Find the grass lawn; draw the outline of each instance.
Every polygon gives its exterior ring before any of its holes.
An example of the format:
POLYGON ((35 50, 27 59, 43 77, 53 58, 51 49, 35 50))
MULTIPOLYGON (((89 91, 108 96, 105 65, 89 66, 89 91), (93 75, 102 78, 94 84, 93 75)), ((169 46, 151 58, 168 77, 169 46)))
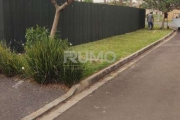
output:
MULTIPOLYGON (((74 47, 70 48, 74 51, 78 52, 82 52, 82 54, 81 58, 83 58, 87 60, 89 60, 90 59, 88 58, 86 59, 86 52, 92 51, 97 57, 101 50, 101 52, 105 53, 109 51, 115 52, 116 56, 115 62, 133 53, 150 44, 158 40, 171 32, 173 30, 166 30, 168 29, 163 30, 159 30, 156 26, 154 30, 148 30, 147 28, 143 29, 130 33, 129 33, 122 35, 115 36, 101 40, 94 42, 89 43, 76 46, 72 46, 74 47)), ((88 61, 85 65, 86 70, 84 74, 84 78, 87 77, 112 64, 105 61, 96 60, 92 61, 93 62, 88 61)), ((113 55, 109 54, 108 55, 109 60, 111 60, 112 56, 113 55)))
MULTIPOLYGON (((156 21, 158 20, 158 14, 153 14, 155 22, 156 21)), ((159 20, 159 21, 163 21, 163 15, 160 15, 159 20)))
MULTIPOLYGON (((153 14, 155 22, 158 20, 158 14, 153 14)), ((159 22, 162 22, 163 20, 163 15, 161 14, 159 18, 159 22)), ((168 20, 168 22, 171 22, 173 20, 168 20)), ((166 20, 165 21, 166 23, 166 20)))

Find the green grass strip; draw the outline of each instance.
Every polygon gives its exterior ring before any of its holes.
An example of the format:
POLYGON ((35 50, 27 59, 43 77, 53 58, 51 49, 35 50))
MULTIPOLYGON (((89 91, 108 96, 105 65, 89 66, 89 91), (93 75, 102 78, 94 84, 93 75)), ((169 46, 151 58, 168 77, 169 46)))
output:
MULTIPOLYGON (((115 36, 101 40, 94 42, 93 42, 72 47, 72 50, 77 52, 81 52, 82 54, 81 58, 87 59, 86 57, 86 53, 93 52, 97 57, 100 52, 101 52, 105 53, 109 51, 111 51, 115 53, 116 54, 116 58, 115 62, 135 52, 152 43, 158 40, 171 32, 173 30, 166 30, 168 29, 163 30, 159 30, 157 27, 153 30, 148 30, 147 28, 143 29, 133 32, 122 35, 115 36)), ((86 70, 84 74, 84 78, 89 76, 110 65, 114 63, 109 63, 105 61, 95 60, 92 62, 89 61, 85 64, 86 70)), ((110 60, 112 56, 110 55, 108 57, 110 60)))

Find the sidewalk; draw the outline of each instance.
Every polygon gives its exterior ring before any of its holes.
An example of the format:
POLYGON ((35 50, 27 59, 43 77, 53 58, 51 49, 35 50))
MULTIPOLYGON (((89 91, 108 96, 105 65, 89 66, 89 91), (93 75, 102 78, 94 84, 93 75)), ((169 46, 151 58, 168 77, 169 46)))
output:
POLYGON ((174 38, 153 51, 142 59, 136 63, 130 68, 121 73, 111 81, 102 86, 91 94, 82 100, 65 112, 56 118, 55 120, 178 120, 180 117, 180 55, 180 33, 178 33, 174 38))

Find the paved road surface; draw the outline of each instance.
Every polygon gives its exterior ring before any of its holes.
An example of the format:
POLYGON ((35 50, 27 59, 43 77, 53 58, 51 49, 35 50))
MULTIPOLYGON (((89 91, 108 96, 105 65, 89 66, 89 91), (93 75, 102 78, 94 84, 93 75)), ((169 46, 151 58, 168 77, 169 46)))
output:
POLYGON ((169 41, 158 48, 139 61, 133 66, 120 74, 115 78, 113 80, 102 86, 96 91, 79 102, 74 106, 64 113, 55 120, 179 120, 180 118, 180 35, 179 33, 172 39, 174 40, 169 41))
POLYGON ((31 82, 16 80, 12 78, 4 78, 0 77, 0 120, 19 120, 24 117, 28 115, 42 107, 48 103, 52 101, 60 96, 66 92, 64 91, 58 87, 42 86, 36 84, 31 82))

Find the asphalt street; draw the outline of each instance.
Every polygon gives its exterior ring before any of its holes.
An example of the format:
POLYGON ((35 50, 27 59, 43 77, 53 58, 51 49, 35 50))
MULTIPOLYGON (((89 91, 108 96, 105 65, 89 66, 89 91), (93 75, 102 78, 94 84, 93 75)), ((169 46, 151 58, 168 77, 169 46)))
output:
POLYGON ((180 118, 180 33, 179 33, 169 41, 165 43, 134 64, 133 66, 119 74, 119 75, 109 82, 102 86, 91 94, 83 99, 75 105, 65 112, 56 118, 56 120, 179 120, 180 118))
POLYGON ((16 78, 7 78, 0 76, 0 109, 0 120, 19 120, 24 117, 39 109, 48 103, 52 101, 65 93, 60 87, 53 85, 49 85, 47 86, 43 85, 39 85, 36 83, 29 81, 20 80, 16 78))

